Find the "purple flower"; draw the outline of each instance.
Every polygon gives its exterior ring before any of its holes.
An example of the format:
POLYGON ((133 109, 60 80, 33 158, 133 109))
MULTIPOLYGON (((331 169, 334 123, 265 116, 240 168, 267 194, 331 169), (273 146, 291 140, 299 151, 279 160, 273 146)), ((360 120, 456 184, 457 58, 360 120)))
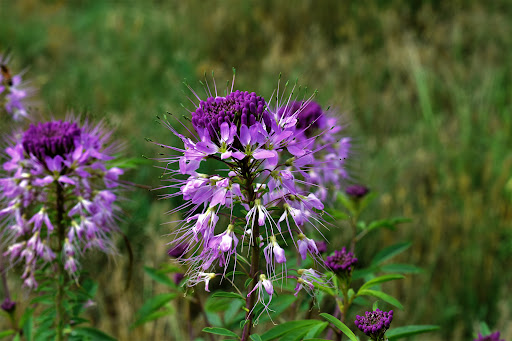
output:
POLYGON ((393 318, 393 310, 387 312, 377 309, 374 311, 365 313, 365 316, 361 316, 357 315, 354 322, 357 327, 374 341, 383 341, 386 339, 384 337, 385 333, 389 328, 393 318))
POLYGON ((327 251, 327 245, 326 241, 319 241, 315 240, 315 243, 317 247, 318 252, 321 253, 326 253, 327 251))
POLYGON ((1 305, 1 309, 8 313, 12 313, 15 310, 16 304, 15 302, 10 300, 7 296, 1 305))
POLYGON ((305 190, 309 191, 322 200, 326 199, 329 192, 336 193, 341 187, 342 183, 348 176, 345 166, 345 160, 349 154, 351 142, 350 138, 341 136, 342 126, 338 124, 338 120, 328 112, 324 112, 318 103, 310 99, 303 101, 291 101, 287 105, 279 107, 277 116, 282 120, 293 123, 295 130, 294 134, 296 139, 288 145, 288 150, 294 157, 294 162, 308 167, 308 172, 301 173, 305 181, 301 186, 305 190), (306 154, 305 147, 315 152, 306 154))
POLYGON ((184 278, 186 276, 182 273, 175 273, 173 277, 173 280, 176 285, 179 285, 184 278))
POLYGON ((478 338, 473 340, 476 341, 505 341, 504 339, 500 339, 500 333, 501 332, 497 331, 493 333, 483 337, 481 333, 478 334, 478 338))
MULTIPOLYGON (((264 310, 262 310, 260 314, 255 321, 258 321, 259 317, 265 311, 269 312, 270 310, 269 306, 271 302, 274 293, 274 289, 271 280, 267 278, 267 276, 263 274, 260 274, 259 279, 257 283, 254 287, 247 295, 248 298, 252 293, 256 291, 257 293, 256 303, 260 303, 264 306, 264 310), (265 301, 265 297, 264 292, 266 292, 268 296, 268 301, 265 301)), ((253 306, 256 307, 256 304, 253 306)))
POLYGON ((34 273, 46 263, 53 262, 58 256, 64 264, 64 267, 72 277, 77 278, 80 267, 79 258, 86 249, 93 248, 110 253, 115 249, 111 239, 112 234, 117 232, 116 218, 117 206, 117 176, 123 173, 121 169, 107 166, 106 161, 114 158, 110 155, 116 151, 116 146, 109 143, 110 133, 106 132, 102 124, 91 126, 87 123, 81 126, 74 120, 67 121, 55 121, 33 124, 22 134, 16 134, 12 141, 14 145, 6 147, 6 154, 11 158, 2 165, 6 176, 0 179, 0 215, 5 216, 4 238, 11 243, 4 254, 9 257, 12 262, 23 261, 25 268, 23 275, 24 284, 29 287, 37 287, 34 273), (56 252, 62 248, 61 254, 56 252), (60 243, 60 247, 54 246, 60 243))
POLYGON ((300 290, 303 289, 307 291, 311 295, 313 295, 315 284, 319 285, 323 285, 321 273, 315 270, 310 268, 311 269, 299 269, 297 272, 300 277, 297 280, 297 284, 295 290, 296 291, 294 295, 297 296, 300 290))
POLYGON ((181 243, 176 245, 174 245, 170 250, 169 248, 168 253, 169 257, 178 258, 179 258, 186 254, 187 251, 189 247, 189 244, 187 243, 181 243))
POLYGON ((328 256, 325 263, 327 267, 337 274, 341 275, 350 273, 352 270, 352 266, 356 264, 358 260, 352 252, 348 252, 344 246, 341 250, 336 250, 332 256, 328 256))
POLYGON ((34 90, 22 81, 22 74, 13 74, 8 65, 10 57, 0 55, 0 103, 2 103, 3 109, 12 116, 14 120, 18 121, 23 117, 28 118, 27 105, 27 98, 33 95, 34 90))
POLYGON ((359 199, 365 196, 369 191, 370 190, 366 187, 362 185, 359 185, 355 184, 357 185, 352 185, 348 186, 345 190, 345 193, 349 196, 356 199, 359 199))
POLYGON ((278 111, 279 118, 283 116, 288 117, 295 115, 297 120, 296 127, 298 130, 303 131, 305 135, 309 137, 316 133, 320 129, 325 129, 325 117, 321 107, 318 103, 311 101, 292 101, 288 106, 280 108, 278 111))
MULTIPOLYGON (((344 172, 344 160, 349 150, 349 140, 343 140, 338 133, 341 129, 336 120, 326 116, 317 103, 307 100, 294 111, 283 109, 291 100, 278 89, 270 102, 255 93, 230 89, 225 96, 219 96, 217 89, 206 84, 207 99, 202 99, 191 89, 195 97, 191 114, 192 128, 183 125, 188 132, 187 136, 168 122, 162 121, 165 126, 181 140, 180 145, 158 145, 171 151, 171 155, 160 160, 166 163, 165 175, 169 177, 169 184, 161 188, 171 190, 165 197, 181 196, 184 203, 171 212, 184 214, 173 233, 175 248, 184 243, 190 245, 186 255, 178 260, 187 266, 187 285, 192 286, 202 282, 208 283, 211 274, 224 274, 236 269, 247 245, 252 249, 257 246, 262 249, 266 266, 265 276, 261 274, 252 293, 257 294, 266 311, 273 294, 272 280, 287 276, 287 251, 299 252, 303 260, 310 254, 317 262, 322 262, 315 241, 305 236, 310 234, 308 230, 322 227, 324 206, 321 189, 327 191, 326 180, 331 188, 339 185, 344 172), (198 173, 214 169, 207 164, 211 161, 216 162, 217 169, 208 173, 198 173), (293 240, 288 245, 280 240, 285 235, 293 240)), ((316 273, 305 272, 300 278, 307 291, 316 278, 316 273)))

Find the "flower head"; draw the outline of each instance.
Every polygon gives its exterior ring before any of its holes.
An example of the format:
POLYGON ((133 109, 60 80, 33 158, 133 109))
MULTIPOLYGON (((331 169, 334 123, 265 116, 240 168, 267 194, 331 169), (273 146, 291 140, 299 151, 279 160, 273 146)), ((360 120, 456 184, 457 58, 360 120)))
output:
POLYGON ((354 322, 357 327, 374 341, 383 341, 386 339, 384 337, 385 333, 389 328, 393 318, 393 311, 386 312, 379 309, 377 309, 374 311, 365 313, 365 316, 361 316, 357 315, 354 322))
MULTIPOLYGON (((216 266, 224 269, 218 273, 226 274, 228 267, 236 268, 244 248, 262 248, 267 272, 259 277, 252 293, 257 293, 261 303, 268 308, 265 292, 271 297, 273 293, 272 280, 286 277, 288 253, 292 247, 305 260, 308 256, 319 262, 323 262, 314 240, 307 237, 314 234, 306 230, 323 226, 322 214, 324 205, 320 197, 327 188, 327 182, 339 185, 344 175, 344 160, 349 148, 349 140, 344 141, 338 134, 341 128, 334 119, 328 117, 318 104, 308 100, 295 106, 279 90, 268 101, 254 92, 227 89, 226 95, 221 96, 206 83, 207 99, 202 99, 191 89, 195 97, 191 114, 192 130, 185 126, 190 135, 186 136, 167 121, 161 122, 182 141, 182 145, 158 145, 172 151, 172 155, 160 160, 167 163, 165 168, 171 184, 161 187, 173 191, 165 197, 181 196, 185 202, 174 210, 184 213, 175 230, 173 245, 188 244, 187 253, 178 260, 187 265, 188 285, 195 285, 208 279, 207 274, 217 274, 216 266), (208 167, 208 162, 215 160, 217 168, 208 167)), ((300 279, 308 291, 317 273, 305 273, 300 279)))
POLYGON ((0 179, 0 216, 5 216, 4 238, 10 244, 4 255, 9 256, 12 261, 20 261, 24 263, 25 269, 23 276, 26 286, 33 287, 38 286, 33 274, 45 263, 51 262, 60 257, 68 273, 76 278, 80 267, 79 259, 86 249, 98 249, 109 253, 115 250, 110 236, 117 231, 116 218, 118 177, 123 171, 116 167, 110 167, 107 161, 112 159, 115 146, 109 143, 110 134, 105 131, 102 125, 92 126, 86 123, 82 125, 72 119, 68 121, 52 121, 31 125, 24 133, 15 135, 12 145, 8 146, 5 151, 10 158, 2 165, 6 176, 0 179))
POLYGON ((500 339, 500 333, 501 332, 497 331, 493 333, 483 337, 481 333, 478 334, 478 338, 473 340, 476 341, 505 341, 504 339, 500 339))
POLYGON ((362 185, 359 185, 355 184, 357 185, 352 185, 348 186, 345 190, 345 193, 349 196, 355 199, 359 199, 363 197, 368 194, 369 190, 368 188, 362 185))
POLYGON ((326 257, 326 266, 331 269, 335 273, 340 275, 349 273, 352 271, 352 267, 357 263, 358 259, 353 256, 355 255, 351 252, 347 252, 346 248, 344 247, 340 250, 335 250, 334 255, 326 257))
POLYGON ((12 313, 15 310, 16 304, 14 301, 10 300, 11 299, 7 297, 3 302, 0 307, 1 307, 1 309, 8 313, 12 313))

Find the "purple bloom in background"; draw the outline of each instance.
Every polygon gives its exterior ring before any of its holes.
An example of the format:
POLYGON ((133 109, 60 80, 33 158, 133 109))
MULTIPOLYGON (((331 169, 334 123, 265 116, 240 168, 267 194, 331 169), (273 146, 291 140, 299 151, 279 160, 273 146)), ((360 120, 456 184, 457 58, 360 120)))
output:
POLYGON ((175 258, 179 258, 186 254, 188 247, 189 249, 189 244, 187 243, 181 243, 176 245, 174 245, 170 250, 169 248, 168 255, 171 257, 175 258))
POLYGON ((325 129, 326 118, 321 107, 318 103, 311 101, 292 101, 288 106, 280 108, 278 112, 279 117, 292 115, 297 113, 297 119, 296 128, 304 133, 308 137, 310 137, 318 131, 318 129, 325 129))
POLYGON ((393 318, 393 310, 387 312, 377 309, 374 311, 365 313, 365 316, 361 316, 357 315, 354 322, 357 327, 374 341, 383 341, 386 339, 384 337, 385 333, 389 328, 393 318))
POLYGON ((359 199, 363 197, 369 193, 369 189, 363 185, 359 185, 355 184, 357 185, 351 185, 349 186, 345 189, 345 193, 349 196, 354 198, 359 199))
POLYGON ((294 122, 296 139, 288 149, 293 155, 302 157, 309 166, 308 172, 301 173, 307 182, 301 185, 305 190, 309 190, 322 200, 327 198, 330 191, 334 193, 340 189, 343 182, 348 176, 345 166, 345 161, 350 152, 351 138, 340 135, 344 127, 338 123, 338 119, 328 112, 323 111, 319 104, 311 100, 304 101, 292 101, 285 106, 278 107, 278 117, 282 120, 287 120, 294 122), (305 145, 315 151, 312 155, 303 155, 302 149, 305 145))
POLYGON ((25 270, 22 276, 25 286, 36 287, 35 272, 48 262, 52 262, 59 256, 68 273, 76 278, 80 269, 79 259, 87 249, 97 249, 109 253, 114 252, 115 248, 110 237, 118 229, 116 224, 118 176, 124 172, 116 167, 109 167, 107 162, 113 159, 112 155, 119 147, 109 143, 110 135, 102 125, 92 126, 86 123, 81 126, 73 120, 68 121, 55 121, 33 124, 22 134, 15 134, 11 144, 4 150, 9 158, 3 165, 4 177, 0 178, 0 216, 4 242, 9 246, 4 254, 14 263, 23 263, 25 270))
POLYGON ((501 332, 497 331, 493 333, 483 337, 481 333, 478 334, 478 338, 473 340, 476 341, 505 341, 504 339, 500 339, 500 333, 501 332))
POLYGON ((6 298, 1 305, 0 308, 6 312, 9 313, 13 312, 15 310, 16 304, 15 302, 10 300, 10 298, 6 298))
POLYGON ((27 84, 22 81, 22 74, 13 74, 8 65, 11 57, 0 55, 0 107, 4 109, 9 114, 17 121, 24 117, 28 117, 27 106, 27 99, 34 94, 34 90, 27 86, 27 84))
POLYGON ((341 275, 350 273, 352 271, 352 267, 357 263, 358 259, 353 256, 355 255, 351 252, 347 252, 346 248, 344 246, 341 250, 336 250, 332 256, 328 256, 325 263, 327 267, 337 274, 341 275))
POLYGON ((317 249, 319 253, 326 253, 327 251, 327 245, 326 241, 319 241, 315 240, 315 242, 317 249))
POLYGON ((184 278, 186 276, 182 273, 175 273, 173 277, 173 280, 176 285, 179 285, 184 278))

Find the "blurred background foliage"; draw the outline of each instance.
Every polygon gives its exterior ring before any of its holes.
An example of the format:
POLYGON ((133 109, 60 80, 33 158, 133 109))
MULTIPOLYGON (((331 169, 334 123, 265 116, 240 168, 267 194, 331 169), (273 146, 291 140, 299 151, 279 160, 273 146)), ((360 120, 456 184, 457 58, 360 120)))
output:
MULTIPOLYGON (((367 219, 399 215, 414 219, 399 231, 381 231, 359 246, 358 258, 369 259, 377 249, 403 239, 414 242, 402 260, 424 267, 425 271, 389 288, 407 309, 396 314, 394 324, 429 323, 441 325, 443 332, 435 336, 440 340, 468 340, 478 320, 485 320, 507 339, 512 338, 510 289, 512 285, 512 95, 512 1, 437 1, 401 0, 379 1, 316 1, 278 2, 269 0, 249 1, 78 1, 0 0, 0 52, 11 48, 14 71, 28 67, 25 78, 38 88, 38 111, 41 116, 62 118, 69 109, 95 120, 105 118, 126 145, 126 156, 140 158, 140 165, 126 174, 125 180, 154 187, 161 185, 160 170, 140 156, 157 157, 160 150, 145 141, 144 136, 169 145, 176 142, 167 130, 154 122, 155 115, 166 113, 187 114, 180 104, 187 103, 184 79, 200 91, 199 79, 213 70, 219 86, 232 77, 231 67, 237 67, 237 88, 270 97, 281 72, 284 78, 319 89, 317 101, 340 112, 356 144, 350 167, 354 182, 362 182, 381 195, 367 219)), ((170 226, 162 223, 173 219, 163 214, 178 202, 156 201, 162 192, 138 189, 127 194, 121 226, 133 246, 135 264, 131 270, 123 241, 119 240, 120 256, 108 261, 102 255, 91 255, 85 269, 100 282, 98 301, 90 313, 97 326, 122 340, 162 338, 181 322, 177 316, 129 330, 136 310, 147 298, 162 289, 143 274, 142 267, 167 263, 166 246, 170 226)), ((331 233, 329 250, 339 249, 348 239, 339 230, 331 233)))

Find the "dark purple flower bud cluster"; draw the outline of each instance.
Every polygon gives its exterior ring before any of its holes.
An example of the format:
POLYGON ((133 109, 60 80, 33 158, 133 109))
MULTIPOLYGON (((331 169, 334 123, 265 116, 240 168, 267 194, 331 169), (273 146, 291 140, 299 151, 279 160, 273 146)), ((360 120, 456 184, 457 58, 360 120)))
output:
POLYGON ((101 124, 92 127, 88 124, 80 125, 73 121, 52 121, 33 125, 22 134, 16 134, 12 139, 13 145, 7 147, 5 153, 11 158, 3 164, 4 176, 0 178, 0 220, 4 233, 2 237, 10 243, 4 256, 9 256, 11 263, 24 263, 24 272, 22 277, 26 286, 32 288, 38 286, 34 275, 45 263, 52 262, 59 256, 70 276, 78 277, 79 257, 88 249, 98 249, 105 252, 113 252, 115 248, 111 240, 111 235, 118 230, 116 221, 118 176, 124 171, 117 167, 109 167, 105 162, 114 158, 112 155, 116 150, 115 146, 109 143, 110 135, 101 124))
POLYGON ((481 333, 478 334, 478 338, 473 340, 476 341, 505 341, 504 339, 500 339, 500 333, 501 332, 497 331, 493 333, 483 337, 481 333))
POLYGON ((194 127, 198 132, 203 129, 207 128, 211 138, 216 140, 220 135, 220 127, 224 122, 229 123, 233 123, 239 127, 242 124, 249 127, 264 120, 268 127, 270 123, 270 118, 266 110, 267 105, 263 97, 257 95, 253 92, 241 91, 237 90, 224 97, 210 97, 206 100, 201 101, 197 109, 192 114, 192 122, 194 127))
POLYGON ((345 193, 349 196, 356 199, 359 199, 363 197, 369 193, 369 189, 363 185, 359 185, 355 184, 357 185, 351 185, 346 188, 345 193))
POLYGON ((386 339, 384 337, 385 333, 389 328, 393 318, 393 310, 387 312, 377 309, 371 312, 366 312, 364 316, 357 315, 354 322, 357 327, 374 341, 383 341, 386 339))
POLYGON ((36 156, 40 161, 44 161, 44 157, 54 157, 58 155, 64 156, 75 149, 75 144, 79 142, 81 135, 81 130, 75 122, 57 121, 52 121, 50 122, 40 123, 36 125, 31 124, 28 130, 23 135, 22 140, 22 144, 26 153, 36 156))
POLYGON ((312 192, 322 200, 326 200, 329 192, 334 193, 341 189, 343 181, 348 177, 345 167, 345 160, 348 156, 350 149, 351 140, 347 137, 342 137, 340 133, 344 128, 338 123, 337 118, 327 112, 324 112, 319 104, 309 99, 305 101, 292 101, 285 106, 279 107, 277 114, 281 122, 287 124, 291 123, 295 125, 296 137, 299 145, 303 143, 312 143, 311 149, 316 150, 314 158, 309 159, 309 171, 303 174, 308 185, 304 184, 301 186, 306 190, 312 192))
POLYGON ((12 302, 9 298, 6 298, 1 305, 0 308, 6 312, 9 313, 13 312, 15 310, 16 304, 13 300, 12 302))
POLYGON ((33 94, 34 90, 26 85, 22 80, 21 74, 13 74, 9 67, 9 57, 0 55, 0 109, 3 109, 12 116, 14 120, 19 120, 24 117, 28 117, 27 106, 26 100, 33 94))
POLYGON ((304 131, 305 135, 309 137, 311 136, 320 129, 325 129, 325 124, 326 118, 321 107, 318 103, 311 101, 292 101, 288 106, 280 108, 278 112, 279 117, 285 116, 289 116, 293 115, 297 113, 297 121, 296 126, 299 131, 304 131))
POLYGON ((335 250, 334 255, 326 257, 326 266, 334 272, 338 274, 346 274, 352 271, 352 267, 358 262, 358 259, 353 256, 355 255, 351 252, 347 252, 346 248, 343 246, 342 250, 335 250))

